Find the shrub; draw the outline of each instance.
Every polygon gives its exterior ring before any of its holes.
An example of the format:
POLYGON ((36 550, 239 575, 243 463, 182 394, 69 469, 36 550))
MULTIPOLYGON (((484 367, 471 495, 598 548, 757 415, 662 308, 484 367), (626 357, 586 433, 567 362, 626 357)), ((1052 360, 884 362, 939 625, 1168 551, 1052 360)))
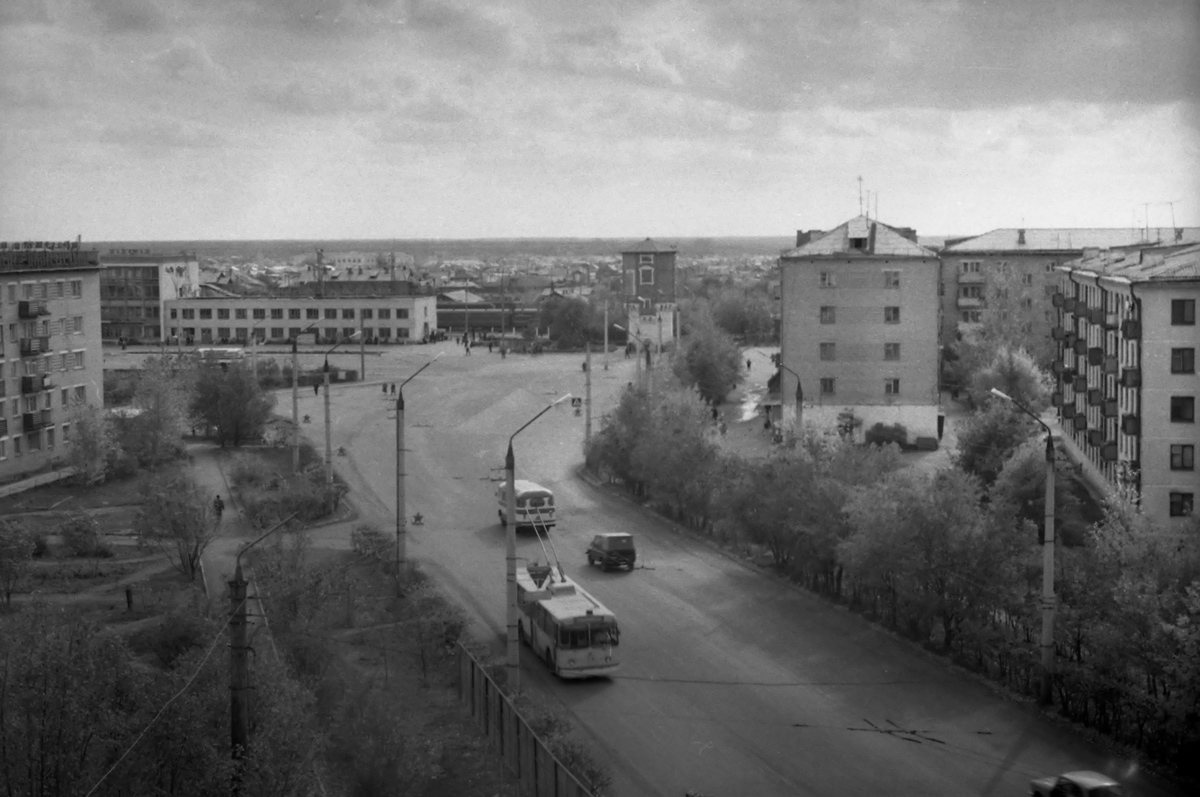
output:
POLYGON ((172 613, 163 618, 161 623, 136 633, 130 639, 130 647, 138 653, 153 653, 164 666, 169 667, 181 656, 193 648, 199 647, 205 642, 208 635, 204 620, 197 616, 172 613))
POLYGON ((41 558, 51 553, 50 546, 46 534, 42 533, 38 533, 33 536, 34 546, 32 556, 36 558, 41 558))
POLYGON ((352 551, 361 556, 371 556, 381 560, 387 557, 392 548, 392 541, 389 536, 371 524, 362 523, 355 526, 351 533, 352 551))
MULTIPOLYGON (((86 513, 80 512, 73 515, 61 524, 58 530, 64 545, 72 555, 80 557, 112 557, 112 552, 100 537, 98 525, 94 519, 86 513)), ((37 550, 35 541, 35 555, 38 555, 37 550)))
POLYGON ((865 433, 865 442, 870 445, 885 445, 889 443, 894 443, 901 447, 907 447, 907 430, 904 425, 897 423, 888 426, 882 423, 877 423, 865 433))

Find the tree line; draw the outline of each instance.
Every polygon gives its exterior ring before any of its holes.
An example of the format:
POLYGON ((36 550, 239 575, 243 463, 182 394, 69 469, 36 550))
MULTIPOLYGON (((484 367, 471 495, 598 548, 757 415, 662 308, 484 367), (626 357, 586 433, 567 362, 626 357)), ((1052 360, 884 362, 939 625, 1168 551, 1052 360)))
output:
MULTIPOLYGON (((908 468, 895 445, 863 446, 806 428, 793 449, 782 448, 764 460, 747 461, 722 450, 706 401, 694 386, 656 384, 653 395, 643 386, 629 385, 586 448, 587 466, 673 518, 721 542, 771 553, 776 568, 796 581, 954 659, 1022 694, 1035 694, 1039 676, 1041 551, 1038 539, 1044 492, 1044 445, 1038 426, 1000 401, 985 406, 966 424, 951 466, 929 474, 908 468)), ((1200 525, 1174 531, 1158 528, 1117 499, 1096 524, 1081 523, 1074 496, 1056 490, 1056 516, 1071 519, 1058 551, 1055 703, 1066 717, 1097 729, 1172 766, 1185 778, 1200 779, 1200 525)), ((1058 462, 1061 485, 1071 469, 1058 462)))

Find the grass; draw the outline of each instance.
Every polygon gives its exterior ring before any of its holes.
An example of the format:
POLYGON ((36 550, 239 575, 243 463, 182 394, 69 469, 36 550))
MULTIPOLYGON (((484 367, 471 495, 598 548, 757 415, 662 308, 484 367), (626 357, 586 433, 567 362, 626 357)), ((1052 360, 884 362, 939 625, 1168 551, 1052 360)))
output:
POLYGON ((142 504, 144 499, 140 492, 140 480, 135 477, 114 481, 109 481, 95 486, 82 486, 63 481, 41 486, 21 493, 0 498, 0 515, 37 511, 95 509, 142 504))

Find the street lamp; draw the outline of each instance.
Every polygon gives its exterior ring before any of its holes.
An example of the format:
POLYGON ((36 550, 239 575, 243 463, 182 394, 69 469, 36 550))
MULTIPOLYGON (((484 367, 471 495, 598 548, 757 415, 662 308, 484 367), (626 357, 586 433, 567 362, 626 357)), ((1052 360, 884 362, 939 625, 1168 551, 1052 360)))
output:
POLYGON ((1045 457, 1046 467, 1044 507, 1042 613, 1041 654, 1042 674, 1039 698, 1042 705, 1049 705, 1052 701, 1052 677, 1054 669, 1054 640, 1053 629, 1056 605, 1054 586, 1055 506, 1055 457, 1052 432, 1049 426, 1040 418, 1017 400, 995 388, 991 388, 991 394, 1012 404, 1035 420, 1046 432, 1045 457))
POLYGON ((324 406, 326 455, 325 459, 327 488, 332 489, 333 481, 331 432, 330 387, 330 376, 328 356, 341 345, 357 337, 361 333, 357 332, 340 341, 324 353, 323 375, 324 389, 324 406))
POLYGON ((402 387, 443 355, 440 353, 399 384, 397 392, 396 409, 396 497, 397 504, 396 515, 396 574, 399 579, 401 565, 406 561, 406 510, 404 440, 404 419, 405 407, 402 387))
MULTIPOLYGON (((792 426, 792 432, 794 435, 797 428, 803 430, 802 422, 803 412, 803 395, 800 375, 790 368, 782 363, 782 356, 780 356, 779 368, 795 376, 797 380, 796 393, 795 391, 796 415, 795 420, 792 426)), ((781 407, 782 405, 782 377, 781 379, 781 407)))
POLYGON ((292 403, 293 437, 292 441, 293 453, 293 474, 300 472, 300 456, 298 406, 298 351, 297 347, 298 337, 314 327, 318 322, 314 322, 292 337, 292 403))
POLYGON ((516 551, 515 460, 513 448, 513 440, 518 434, 551 409, 572 396, 568 393, 545 407, 531 419, 519 428, 510 437, 505 459, 506 481, 506 538, 507 634, 506 680, 512 694, 519 692, 519 676, 520 670, 519 653, 516 569, 516 551))

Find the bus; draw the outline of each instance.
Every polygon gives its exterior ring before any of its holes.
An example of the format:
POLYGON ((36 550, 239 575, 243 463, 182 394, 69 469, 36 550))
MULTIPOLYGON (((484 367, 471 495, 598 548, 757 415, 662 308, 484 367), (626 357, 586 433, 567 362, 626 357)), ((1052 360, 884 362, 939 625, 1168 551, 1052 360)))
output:
MULTIPOLYGON (((552 491, 534 482, 525 480, 515 480, 515 528, 530 527, 540 531, 547 530, 556 524, 554 496, 552 491)), ((507 483, 501 483, 496 492, 499 518, 501 526, 507 526, 507 483)))
POLYGON ((233 362, 242 361, 245 357, 245 350, 239 347, 204 347, 196 349, 196 355, 202 365, 210 366, 227 365, 233 362))
POLYGON ((614 614, 572 580, 544 565, 531 564, 517 572, 518 614, 518 636, 562 679, 574 679, 610 675, 619 668, 619 628, 614 614))

